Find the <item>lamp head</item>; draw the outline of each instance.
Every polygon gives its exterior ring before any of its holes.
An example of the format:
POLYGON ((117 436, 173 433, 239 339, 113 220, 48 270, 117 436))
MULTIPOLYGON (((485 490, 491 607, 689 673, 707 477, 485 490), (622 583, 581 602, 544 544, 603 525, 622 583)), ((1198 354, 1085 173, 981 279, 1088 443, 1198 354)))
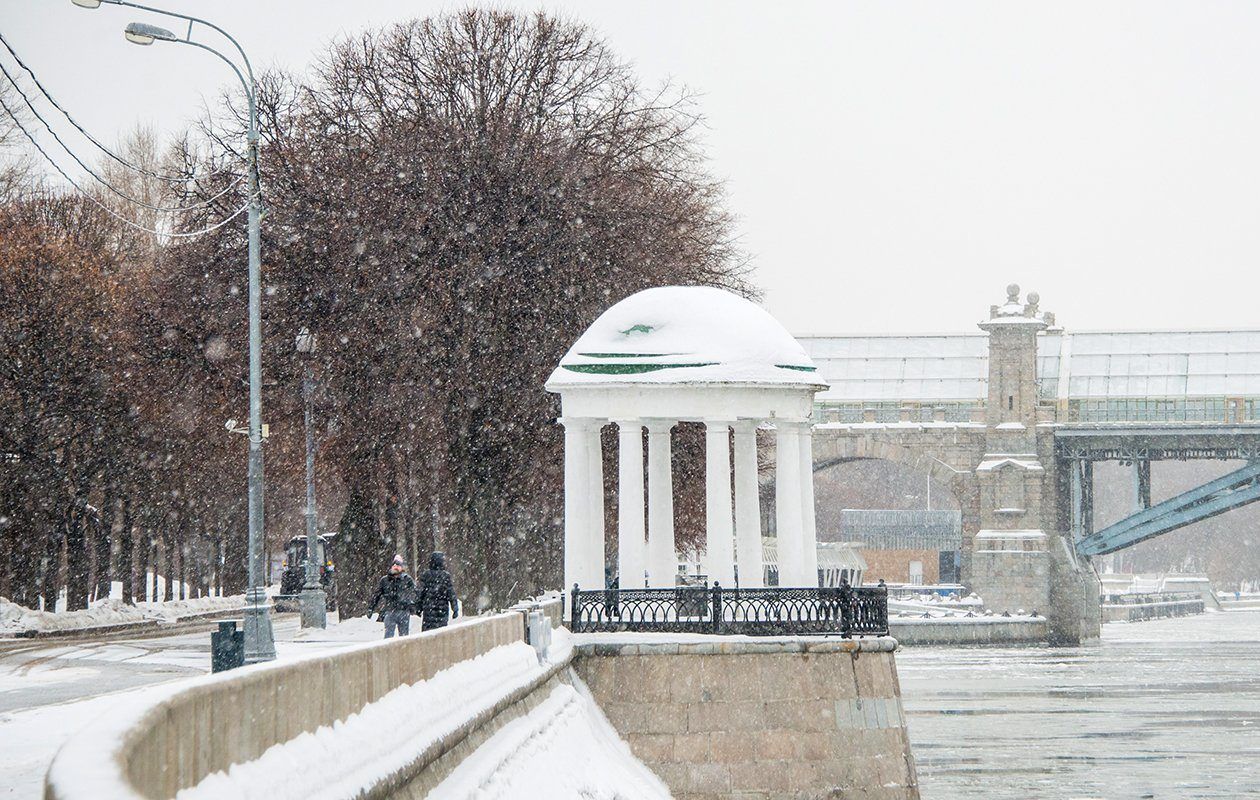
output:
POLYGON ((94 9, 99 8, 102 0, 72 0, 73 4, 82 8, 89 9, 94 9))
POLYGON ((138 22, 132 22, 126 26, 124 34, 127 41, 140 45, 151 45, 155 40, 170 41, 176 41, 177 37, 169 30, 150 24, 138 22))

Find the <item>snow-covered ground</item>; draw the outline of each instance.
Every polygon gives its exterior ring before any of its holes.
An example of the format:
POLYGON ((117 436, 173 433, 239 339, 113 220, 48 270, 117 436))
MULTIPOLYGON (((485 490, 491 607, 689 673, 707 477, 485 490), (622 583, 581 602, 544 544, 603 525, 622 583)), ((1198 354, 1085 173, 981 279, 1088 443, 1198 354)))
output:
POLYGON ((557 685, 547 699, 528 714, 507 724, 458 766, 429 796, 430 800, 513 800, 517 798, 587 798, 597 800, 670 798, 670 793, 662 781, 631 753, 625 741, 621 739, 575 673, 570 673, 574 685, 557 685))
MULTIPOLYGON (((271 800, 284 797, 318 798, 349 797, 381 775, 401 769, 417 754, 460 727, 472 714, 492 707, 497 701, 537 678, 545 670, 532 647, 520 642, 498 647, 478 657, 438 672, 432 679, 397 688, 345 720, 269 748, 259 759, 207 776, 198 786, 179 792, 178 800, 194 800, 230 797, 246 799, 271 800), (294 769, 294 765, 337 762, 335 773, 294 769)), ((562 658, 567 642, 553 649, 555 657, 562 658)))
MULTIPOLYGON (((38 800, 42 795, 43 777, 55 752, 71 735, 102 716, 145 705, 181 682, 209 672, 209 632, 199 632, 137 639, 117 638, 93 643, 19 640, 0 643, 0 800, 38 800)), ((326 630, 301 631, 293 617, 275 620, 278 657, 284 659, 341 649, 356 643, 382 638, 383 624, 361 617, 338 623, 334 613, 326 630)))
POLYGON ((108 694, 84 700, 15 713, 0 713, 0 798, 7 800, 38 800, 42 797, 44 776, 55 752, 71 734, 104 715, 147 701, 150 696, 163 690, 164 686, 151 686, 139 689, 108 694))
MULTIPOLYGON (((396 771, 478 713, 491 708, 503 698, 537 680, 551 665, 567 660, 572 645, 566 631, 557 631, 545 662, 541 664, 534 650, 523 642, 506 645, 437 673, 431 679, 396 689, 345 720, 271 748, 258 759, 206 777, 198 786, 179 792, 178 800, 197 800, 227 797, 264 800, 289 797, 314 798, 351 797, 381 775, 396 771), (336 773, 302 770, 299 765, 337 762, 336 773)), ((669 798, 668 789, 628 750, 574 673, 569 673, 576 686, 560 685, 530 713, 504 726, 429 795, 433 798, 640 798, 669 798)), ((362 617, 345 622, 338 634, 379 633, 362 617)))

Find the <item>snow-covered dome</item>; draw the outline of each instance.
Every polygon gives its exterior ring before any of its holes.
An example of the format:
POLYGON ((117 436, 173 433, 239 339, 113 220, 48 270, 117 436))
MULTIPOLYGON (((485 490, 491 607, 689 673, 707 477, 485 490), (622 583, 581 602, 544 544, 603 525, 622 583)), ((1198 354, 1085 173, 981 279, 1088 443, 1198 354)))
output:
POLYGON ((827 388, 804 349, 771 315, 757 305, 731 292, 711 287, 677 286, 646 289, 622 300, 603 313, 571 347, 547 382, 547 389, 604 384, 755 384, 816 389, 827 388))

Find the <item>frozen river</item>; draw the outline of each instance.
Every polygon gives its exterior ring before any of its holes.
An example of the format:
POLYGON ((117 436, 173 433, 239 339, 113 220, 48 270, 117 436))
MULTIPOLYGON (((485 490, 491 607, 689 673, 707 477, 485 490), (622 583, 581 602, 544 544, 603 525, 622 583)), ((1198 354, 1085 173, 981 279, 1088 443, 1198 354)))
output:
POLYGON ((1105 624, 1101 644, 1077 648, 906 648, 897 656, 905 707, 924 800, 994 800, 998 798, 1260 798, 1260 611, 1240 611, 1130 624, 1105 624))

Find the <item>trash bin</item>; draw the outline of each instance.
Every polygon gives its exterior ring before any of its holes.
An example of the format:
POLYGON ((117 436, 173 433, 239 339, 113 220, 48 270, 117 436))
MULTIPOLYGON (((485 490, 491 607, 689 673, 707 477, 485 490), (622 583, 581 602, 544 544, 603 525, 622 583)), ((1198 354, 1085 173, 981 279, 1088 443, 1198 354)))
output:
POLYGON ((212 633, 211 650, 212 672, 218 672, 244 666, 244 630, 237 630, 236 621, 225 621, 219 623, 219 630, 212 633))

